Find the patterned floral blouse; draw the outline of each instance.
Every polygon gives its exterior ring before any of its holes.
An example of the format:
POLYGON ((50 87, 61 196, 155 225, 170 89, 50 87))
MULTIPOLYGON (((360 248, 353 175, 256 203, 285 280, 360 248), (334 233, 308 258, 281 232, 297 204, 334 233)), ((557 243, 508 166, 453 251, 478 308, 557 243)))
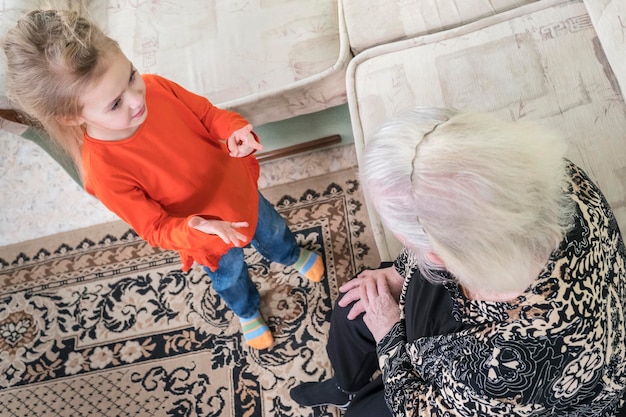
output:
MULTIPOLYGON (((453 300, 455 319, 469 325, 460 332, 407 341, 404 320, 398 322, 378 345, 377 351, 385 385, 385 398, 395 416, 610 416, 621 406, 626 382, 625 308, 626 304, 626 251, 616 220, 603 195, 581 169, 570 163, 572 196, 578 207, 573 226, 532 286, 513 302, 469 301, 454 283, 445 284, 453 300)), ((405 278, 405 291, 416 264, 405 249, 396 262, 396 267, 405 278)), ((404 309, 404 291, 399 304, 404 309)))

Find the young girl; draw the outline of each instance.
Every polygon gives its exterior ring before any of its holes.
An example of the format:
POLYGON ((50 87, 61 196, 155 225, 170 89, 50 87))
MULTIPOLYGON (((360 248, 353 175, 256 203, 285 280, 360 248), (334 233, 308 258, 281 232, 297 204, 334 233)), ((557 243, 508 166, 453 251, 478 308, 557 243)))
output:
POLYGON ((72 11, 38 10, 23 17, 7 35, 3 45, 8 64, 7 93, 23 111, 38 121, 75 160, 87 190, 134 228, 137 233, 152 245, 179 251, 185 272, 196 262, 204 266, 215 290, 240 319, 246 341, 252 348, 265 349, 273 344, 272 334, 259 312, 260 296, 248 273, 242 248, 250 243, 266 258, 293 267, 313 282, 321 280, 324 273, 323 261, 317 254, 300 248, 281 217, 257 190, 259 166, 253 152, 262 148, 249 123, 236 113, 216 108, 207 100, 164 78, 154 75, 139 75, 117 44, 92 23, 72 11))

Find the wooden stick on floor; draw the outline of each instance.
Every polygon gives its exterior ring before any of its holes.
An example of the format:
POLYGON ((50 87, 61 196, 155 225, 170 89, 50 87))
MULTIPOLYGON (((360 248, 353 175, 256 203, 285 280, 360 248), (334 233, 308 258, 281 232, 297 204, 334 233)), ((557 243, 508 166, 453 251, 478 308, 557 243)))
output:
POLYGON ((322 148, 331 145, 337 144, 341 142, 341 135, 332 135, 329 136, 286 147, 274 150, 256 153, 257 159, 260 163, 285 157, 322 148))

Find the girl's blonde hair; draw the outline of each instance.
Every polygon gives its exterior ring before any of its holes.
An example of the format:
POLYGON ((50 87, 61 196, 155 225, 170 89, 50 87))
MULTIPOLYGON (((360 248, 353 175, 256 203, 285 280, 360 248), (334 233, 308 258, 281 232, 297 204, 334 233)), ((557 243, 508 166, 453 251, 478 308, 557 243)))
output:
POLYGON ((80 126, 73 125, 67 121, 80 115, 82 110, 80 99, 90 83, 97 80, 104 72, 102 57, 106 54, 119 49, 118 43, 108 37, 95 25, 83 17, 78 11, 62 10, 35 10, 22 17, 13 28, 9 30, 3 42, 3 48, 7 58, 7 74, 6 91, 7 95, 17 108, 30 118, 32 124, 40 125, 63 150, 69 154, 82 178, 81 150, 83 134, 80 126))
POLYGON ((366 146, 360 174, 364 187, 385 225, 416 254, 420 270, 428 279, 437 280, 443 267, 433 262, 429 252, 435 253, 458 282, 471 292, 507 293, 524 291, 541 271, 552 251, 557 248, 572 220, 573 204, 567 192, 566 145, 562 138, 536 126, 527 124, 506 122, 485 114, 462 114, 448 109, 430 108, 417 108, 385 124, 366 146))

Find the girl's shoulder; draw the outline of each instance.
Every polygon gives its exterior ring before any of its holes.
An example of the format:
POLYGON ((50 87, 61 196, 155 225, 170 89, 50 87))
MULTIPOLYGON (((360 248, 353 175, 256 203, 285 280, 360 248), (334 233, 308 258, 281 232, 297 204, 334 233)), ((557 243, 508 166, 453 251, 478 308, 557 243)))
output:
POLYGON ((184 101, 188 99, 188 96, 193 95, 193 94, 175 82, 157 74, 142 74, 142 77, 146 86, 146 91, 151 95, 159 94, 163 96, 175 97, 184 101))
POLYGON ((145 73, 141 75, 146 85, 150 85, 161 86, 165 88, 172 89, 179 89, 184 88, 174 81, 164 77, 158 74, 150 73, 145 73))
POLYGON ((157 74, 147 73, 141 75, 147 88, 152 88, 156 87, 169 88, 173 85, 175 85, 175 83, 168 79, 157 74))

